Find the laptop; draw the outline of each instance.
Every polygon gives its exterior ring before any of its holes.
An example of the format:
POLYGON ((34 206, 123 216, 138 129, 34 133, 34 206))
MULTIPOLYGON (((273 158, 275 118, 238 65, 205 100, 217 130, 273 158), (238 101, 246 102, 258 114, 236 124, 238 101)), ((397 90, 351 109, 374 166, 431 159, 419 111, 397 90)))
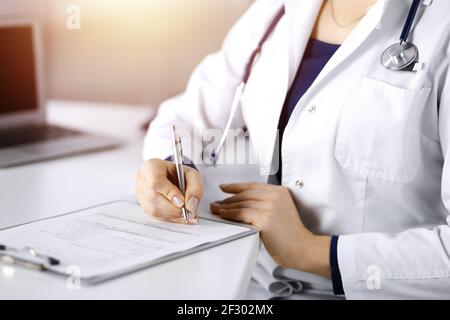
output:
POLYGON ((120 144, 116 139, 84 133, 79 131, 58 126, 51 125, 46 122, 42 54, 42 48, 39 28, 36 22, 26 21, 0 21, 0 168, 4 168, 81 153, 114 147, 120 144))

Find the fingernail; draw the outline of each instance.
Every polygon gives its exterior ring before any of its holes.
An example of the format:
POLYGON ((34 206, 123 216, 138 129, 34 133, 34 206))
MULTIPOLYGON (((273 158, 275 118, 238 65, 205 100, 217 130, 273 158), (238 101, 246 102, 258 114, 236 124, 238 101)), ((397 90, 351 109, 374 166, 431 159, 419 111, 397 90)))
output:
POLYGON ((220 184, 219 186, 220 188, 224 188, 228 186, 227 184, 220 184))
POLYGON ((187 205, 187 209, 191 212, 195 212, 197 210, 198 202, 199 202, 197 198, 196 197, 192 197, 188 200, 187 205))
POLYGON ((176 196, 173 196, 172 200, 175 205, 176 206, 180 208, 184 205, 184 203, 182 199, 178 196, 174 195, 176 196))
POLYGON ((190 218, 189 221, 190 224, 197 224, 198 222, 198 218, 196 217, 194 218, 190 218))

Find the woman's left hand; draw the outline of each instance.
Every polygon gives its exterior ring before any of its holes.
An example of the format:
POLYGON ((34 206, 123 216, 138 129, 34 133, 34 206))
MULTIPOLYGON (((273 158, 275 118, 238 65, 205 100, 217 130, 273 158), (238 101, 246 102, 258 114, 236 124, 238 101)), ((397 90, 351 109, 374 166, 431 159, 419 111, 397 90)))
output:
POLYGON ((261 232, 262 240, 267 250, 274 260, 281 266, 318 274, 323 276, 330 277, 329 253, 330 249, 330 237, 322 236, 316 236, 306 229, 301 220, 296 206, 293 200, 289 189, 285 187, 260 183, 238 183, 219 186, 223 191, 234 195, 222 201, 215 202, 210 205, 212 213, 216 214, 226 219, 247 223, 257 227, 261 232))

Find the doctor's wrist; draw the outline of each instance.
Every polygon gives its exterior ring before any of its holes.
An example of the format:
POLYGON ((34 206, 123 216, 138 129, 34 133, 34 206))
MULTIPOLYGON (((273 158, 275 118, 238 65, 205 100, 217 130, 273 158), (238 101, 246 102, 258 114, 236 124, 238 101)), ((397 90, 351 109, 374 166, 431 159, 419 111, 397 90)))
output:
POLYGON ((330 236, 321 236, 313 235, 303 241, 302 249, 300 250, 299 255, 297 259, 297 265, 296 269, 306 272, 316 274, 327 278, 331 278, 330 254, 331 238, 330 236))

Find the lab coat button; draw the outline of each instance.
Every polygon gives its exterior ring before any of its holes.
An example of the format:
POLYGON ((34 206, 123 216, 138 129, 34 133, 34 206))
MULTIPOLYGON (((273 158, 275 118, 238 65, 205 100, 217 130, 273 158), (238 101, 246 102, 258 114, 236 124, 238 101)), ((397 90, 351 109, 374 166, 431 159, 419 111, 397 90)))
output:
POLYGON ((314 113, 315 112, 317 107, 315 106, 317 105, 311 105, 308 109, 308 110, 310 113, 314 113))
POLYGON ((298 186, 296 187, 300 189, 304 187, 304 182, 301 180, 296 180, 295 185, 298 186))

